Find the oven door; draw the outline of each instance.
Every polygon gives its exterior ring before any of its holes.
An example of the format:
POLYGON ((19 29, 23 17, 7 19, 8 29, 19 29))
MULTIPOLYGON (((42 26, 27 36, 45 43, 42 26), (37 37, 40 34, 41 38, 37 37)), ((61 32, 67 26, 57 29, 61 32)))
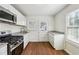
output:
POLYGON ((12 50, 11 54, 14 55, 20 55, 22 53, 23 49, 24 42, 21 43, 21 44, 17 46, 14 50, 12 50))

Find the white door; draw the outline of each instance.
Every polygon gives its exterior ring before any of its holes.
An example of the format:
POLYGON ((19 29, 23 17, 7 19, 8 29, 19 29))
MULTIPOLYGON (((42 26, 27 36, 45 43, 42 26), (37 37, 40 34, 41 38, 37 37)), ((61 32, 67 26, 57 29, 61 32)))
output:
POLYGON ((47 32, 45 31, 39 31, 39 41, 48 41, 47 37, 48 39, 47 35, 47 32))
POLYGON ((47 29, 48 31, 47 26, 47 21, 45 20, 39 20, 39 41, 48 41, 47 37, 48 39, 47 34, 47 29))
POLYGON ((29 29, 28 27, 29 31, 30 29, 30 33, 29 37, 30 41, 35 41, 36 42, 43 41, 47 41, 47 22, 49 22, 45 20, 35 19, 31 18, 33 19, 28 20, 28 25, 29 29))
POLYGON ((38 31, 39 27, 38 24, 38 20, 31 18, 33 19, 30 19, 26 22, 28 22, 27 27, 28 25, 29 35, 29 41, 31 41, 32 43, 32 41, 36 42, 39 41, 38 38, 38 33, 39 35, 38 31))

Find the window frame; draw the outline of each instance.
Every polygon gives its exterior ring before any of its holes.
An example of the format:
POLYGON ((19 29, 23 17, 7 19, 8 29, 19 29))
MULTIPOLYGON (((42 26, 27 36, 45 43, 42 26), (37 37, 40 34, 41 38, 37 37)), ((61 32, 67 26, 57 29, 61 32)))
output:
MULTIPOLYGON (((79 12, 79 8, 78 10, 73 11, 67 14, 66 19, 66 28, 65 32, 66 30, 65 35, 67 36, 65 36, 67 40, 73 40, 71 39, 73 38, 69 39, 71 38, 68 38, 68 28, 74 28, 74 29, 78 27, 79 29, 79 26, 71 26, 69 25, 69 21, 70 15, 75 14, 73 13, 79 12)), ((77 41, 78 40, 79 42, 79 38, 77 39, 72 39, 75 41, 77 41)), ((79 34, 78 33, 78 35, 79 35, 79 34)))

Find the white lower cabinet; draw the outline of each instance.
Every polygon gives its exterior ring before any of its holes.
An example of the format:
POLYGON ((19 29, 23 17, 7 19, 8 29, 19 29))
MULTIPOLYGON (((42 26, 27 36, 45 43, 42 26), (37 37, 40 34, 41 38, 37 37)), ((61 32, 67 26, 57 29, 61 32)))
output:
POLYGON ((54 48, 57 50, 63 50, 64 48, 64 34, 59 34, 55 33, 57 34, 54 33, 50 34, 52 33, 48 33, 49 41, 50 43, 53 47, 54 48))
POLYGON ((49 34, 49 40, 50 44, 54 47, 54 40, 53 36, 50 36, 49 34))
POLYGON ((31 31, 28 33, 29 37, 28 37, 30 42, 39 42, 38 37, 38 31, 31 31))
POLYGON ((0 47, 0 55, 7 55, 7 44, 4 45, 3 43, 1 44, 4 46, 0 47))
POLYGON ((29 41, 29 34, 25 34, 24 37, 24 49, 26 47, 29 41))
POLYGON ((41 42, 47 42, 48 41, 47 32, 45 31, 39 31, 38 35, 39 33, 38 40, 41 42))

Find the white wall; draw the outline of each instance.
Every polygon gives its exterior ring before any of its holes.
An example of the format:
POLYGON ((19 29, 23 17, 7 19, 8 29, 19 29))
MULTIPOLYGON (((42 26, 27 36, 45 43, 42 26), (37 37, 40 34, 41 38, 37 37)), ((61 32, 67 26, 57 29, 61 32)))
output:
POLYGON ((30 30, 38 30, 38 27, 36 27, 30 28, 29 23, 28 25, 29 21, 32 21, 36 23, 36 26, 38 26, 40 21, 43 21, 47 23, 47 30, 49 31, 54 30, 54 21, 53 16, 26 16, 27 22, 27 28, 30 30))
POLYGON ((55 30, 63 32, 65 32, 65 28, 66 20, 66 15, 71 12, 77 9, 79 9, 79 4, 74 4, 70 5, 68 7, 64 8, 65 9, 60 12, 55 16, 55 30))
MULTIPOLYGON (((57 30, 57 31, 65 32, 65 29, 66 29, 66 17, 68 14, 69 13, 75 10, 79 9, 79 4, 73 4, 68 6, 68 7, 67 7, 55 16, 55 30, 57 30)), ((65 46, 64 49, 67 53, 69 53, 69 54, 75 54, 75 55, 78 54, 79 55, 79 46, 77 46, 77 43, 74 42, 73 40, 73 43, 71 43, 71 41, 68 40, 68 41, 65 41, 65 46), (70 43, 68 43, 69 41, 70 43), (76 44, 76 45, 75 45, 76 44), (76 46, 77 46, 77 47, 76 46)), ((67 39, 66 35, 65 35, 65 39, 67 39)), ((78 44, 79 45, 79 43, 78 44)))
POLYGON ((36 41, 34 42, 38 41, 36 42, 41 41, 47 41, 47 37, 46 39, 47 35, 46 35, 48 31, 54 30, 54 20, 52 16, 28 16, 26 17, 27 21, 27 29, 30 30, 29 34, 30 32, 29 36, 29 40, 32 41, 36 41), (47 24, 47 31, 40 31, 40 23, 42 22, 46 22, 47 24), (30 20, 31 21, 35 24, 33 25, 29 25, 30 20))

